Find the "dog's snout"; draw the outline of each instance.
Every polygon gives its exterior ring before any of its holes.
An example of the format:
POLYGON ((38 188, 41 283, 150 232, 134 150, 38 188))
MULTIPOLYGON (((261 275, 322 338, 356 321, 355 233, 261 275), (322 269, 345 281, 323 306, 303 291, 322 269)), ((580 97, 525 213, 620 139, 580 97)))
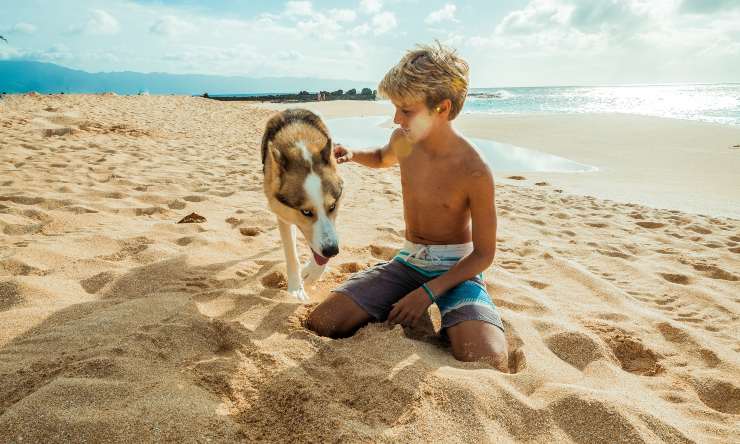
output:
POLYGON ((322 248, 322 256, 327 257, 325 258, 330 258, 337 255, 339 251, 338 246, 339 245, 334 244, 332 245, 326 246, 322 248))

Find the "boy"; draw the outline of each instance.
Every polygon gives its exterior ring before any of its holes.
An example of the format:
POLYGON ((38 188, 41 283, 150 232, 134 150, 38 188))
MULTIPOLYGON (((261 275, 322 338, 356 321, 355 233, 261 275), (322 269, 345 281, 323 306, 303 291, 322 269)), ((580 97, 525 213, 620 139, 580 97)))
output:
POLYGON ((451 121, 459 114, 467 94, 468 65, 452 51, 438 44, 410 51, 385 76, 379 86, 379 92, 391 100, 396 109, 393 122, 401 126, 393 132, 387 145, 374 151, 352 151, 340 145, 334 147, 338 163, 353 161, 372 168, 389 167, 397 163, 400 167, 404 209, 406 243, 393 260, 355 274, 336 289, 309 315, 307 326, 322 336, 347 337, 369 321, 384 321, 412 325, 436 302, 442 315, 442 328, 449 338, 455 359, 466 361, 486 360, 503 372, 508 372, 507 346, 501 319, 485 288, 481 273, 491 265, 495 254, 496 220, 493 176, 476 149, 452 128, 451 121))

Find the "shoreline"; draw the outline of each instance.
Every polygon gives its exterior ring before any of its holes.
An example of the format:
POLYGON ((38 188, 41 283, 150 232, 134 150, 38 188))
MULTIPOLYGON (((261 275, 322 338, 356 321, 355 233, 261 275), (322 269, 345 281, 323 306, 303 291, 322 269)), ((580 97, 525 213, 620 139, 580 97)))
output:
MULTIPOLYGON (((554 187, 573 194, 591 196, 627 203, 636 203, 662 209, 674 209, 697 214, 705 214, 740 219, 740 207, 732 202, 740 202, 740 180, 735 172, 740 171, 740 150, 731 147, 740 143, 740 127, 723 124, 629 114, 572 114, 496 115, 477 113, 464 113, 455 120, 455 127, 465 136, 492 140, 555 155, 577 162, 598 167, 596 172, 557 173, 508 170, 494 173, 497 181, 518 185, 545 181, 554 187), (524 176, 528 180, 516 181, 506 179, 510 175, 524 176)), ((337 101, 328 104, 316 103, 306 107, 327 118, 386 115, 392 118, 393 107, 386 103, 359 104, 337 101)), ((263 108, 277 110, 289 107, 281 104, 257 105, 263 108)))

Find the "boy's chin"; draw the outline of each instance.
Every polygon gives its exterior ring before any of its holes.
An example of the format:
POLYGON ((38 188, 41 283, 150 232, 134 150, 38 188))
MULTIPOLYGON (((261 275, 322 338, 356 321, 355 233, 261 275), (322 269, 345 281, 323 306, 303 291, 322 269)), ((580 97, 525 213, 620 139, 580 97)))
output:
POLYGON ((428 133, 421 134, 410 132, 409 131, 406 135, 408 142, 412 144, 416 144, 422 142, 428 137, 428 133))

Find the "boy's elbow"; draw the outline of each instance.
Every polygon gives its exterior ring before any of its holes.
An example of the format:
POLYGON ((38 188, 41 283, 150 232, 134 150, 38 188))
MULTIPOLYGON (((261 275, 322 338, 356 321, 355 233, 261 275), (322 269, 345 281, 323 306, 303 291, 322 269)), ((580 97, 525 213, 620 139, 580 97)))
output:
POLYGON ((477 252, 482 263, 484 264, 485 268, 487 268, 492 265, 495 257, 495 248, 491 249, 477 252))

